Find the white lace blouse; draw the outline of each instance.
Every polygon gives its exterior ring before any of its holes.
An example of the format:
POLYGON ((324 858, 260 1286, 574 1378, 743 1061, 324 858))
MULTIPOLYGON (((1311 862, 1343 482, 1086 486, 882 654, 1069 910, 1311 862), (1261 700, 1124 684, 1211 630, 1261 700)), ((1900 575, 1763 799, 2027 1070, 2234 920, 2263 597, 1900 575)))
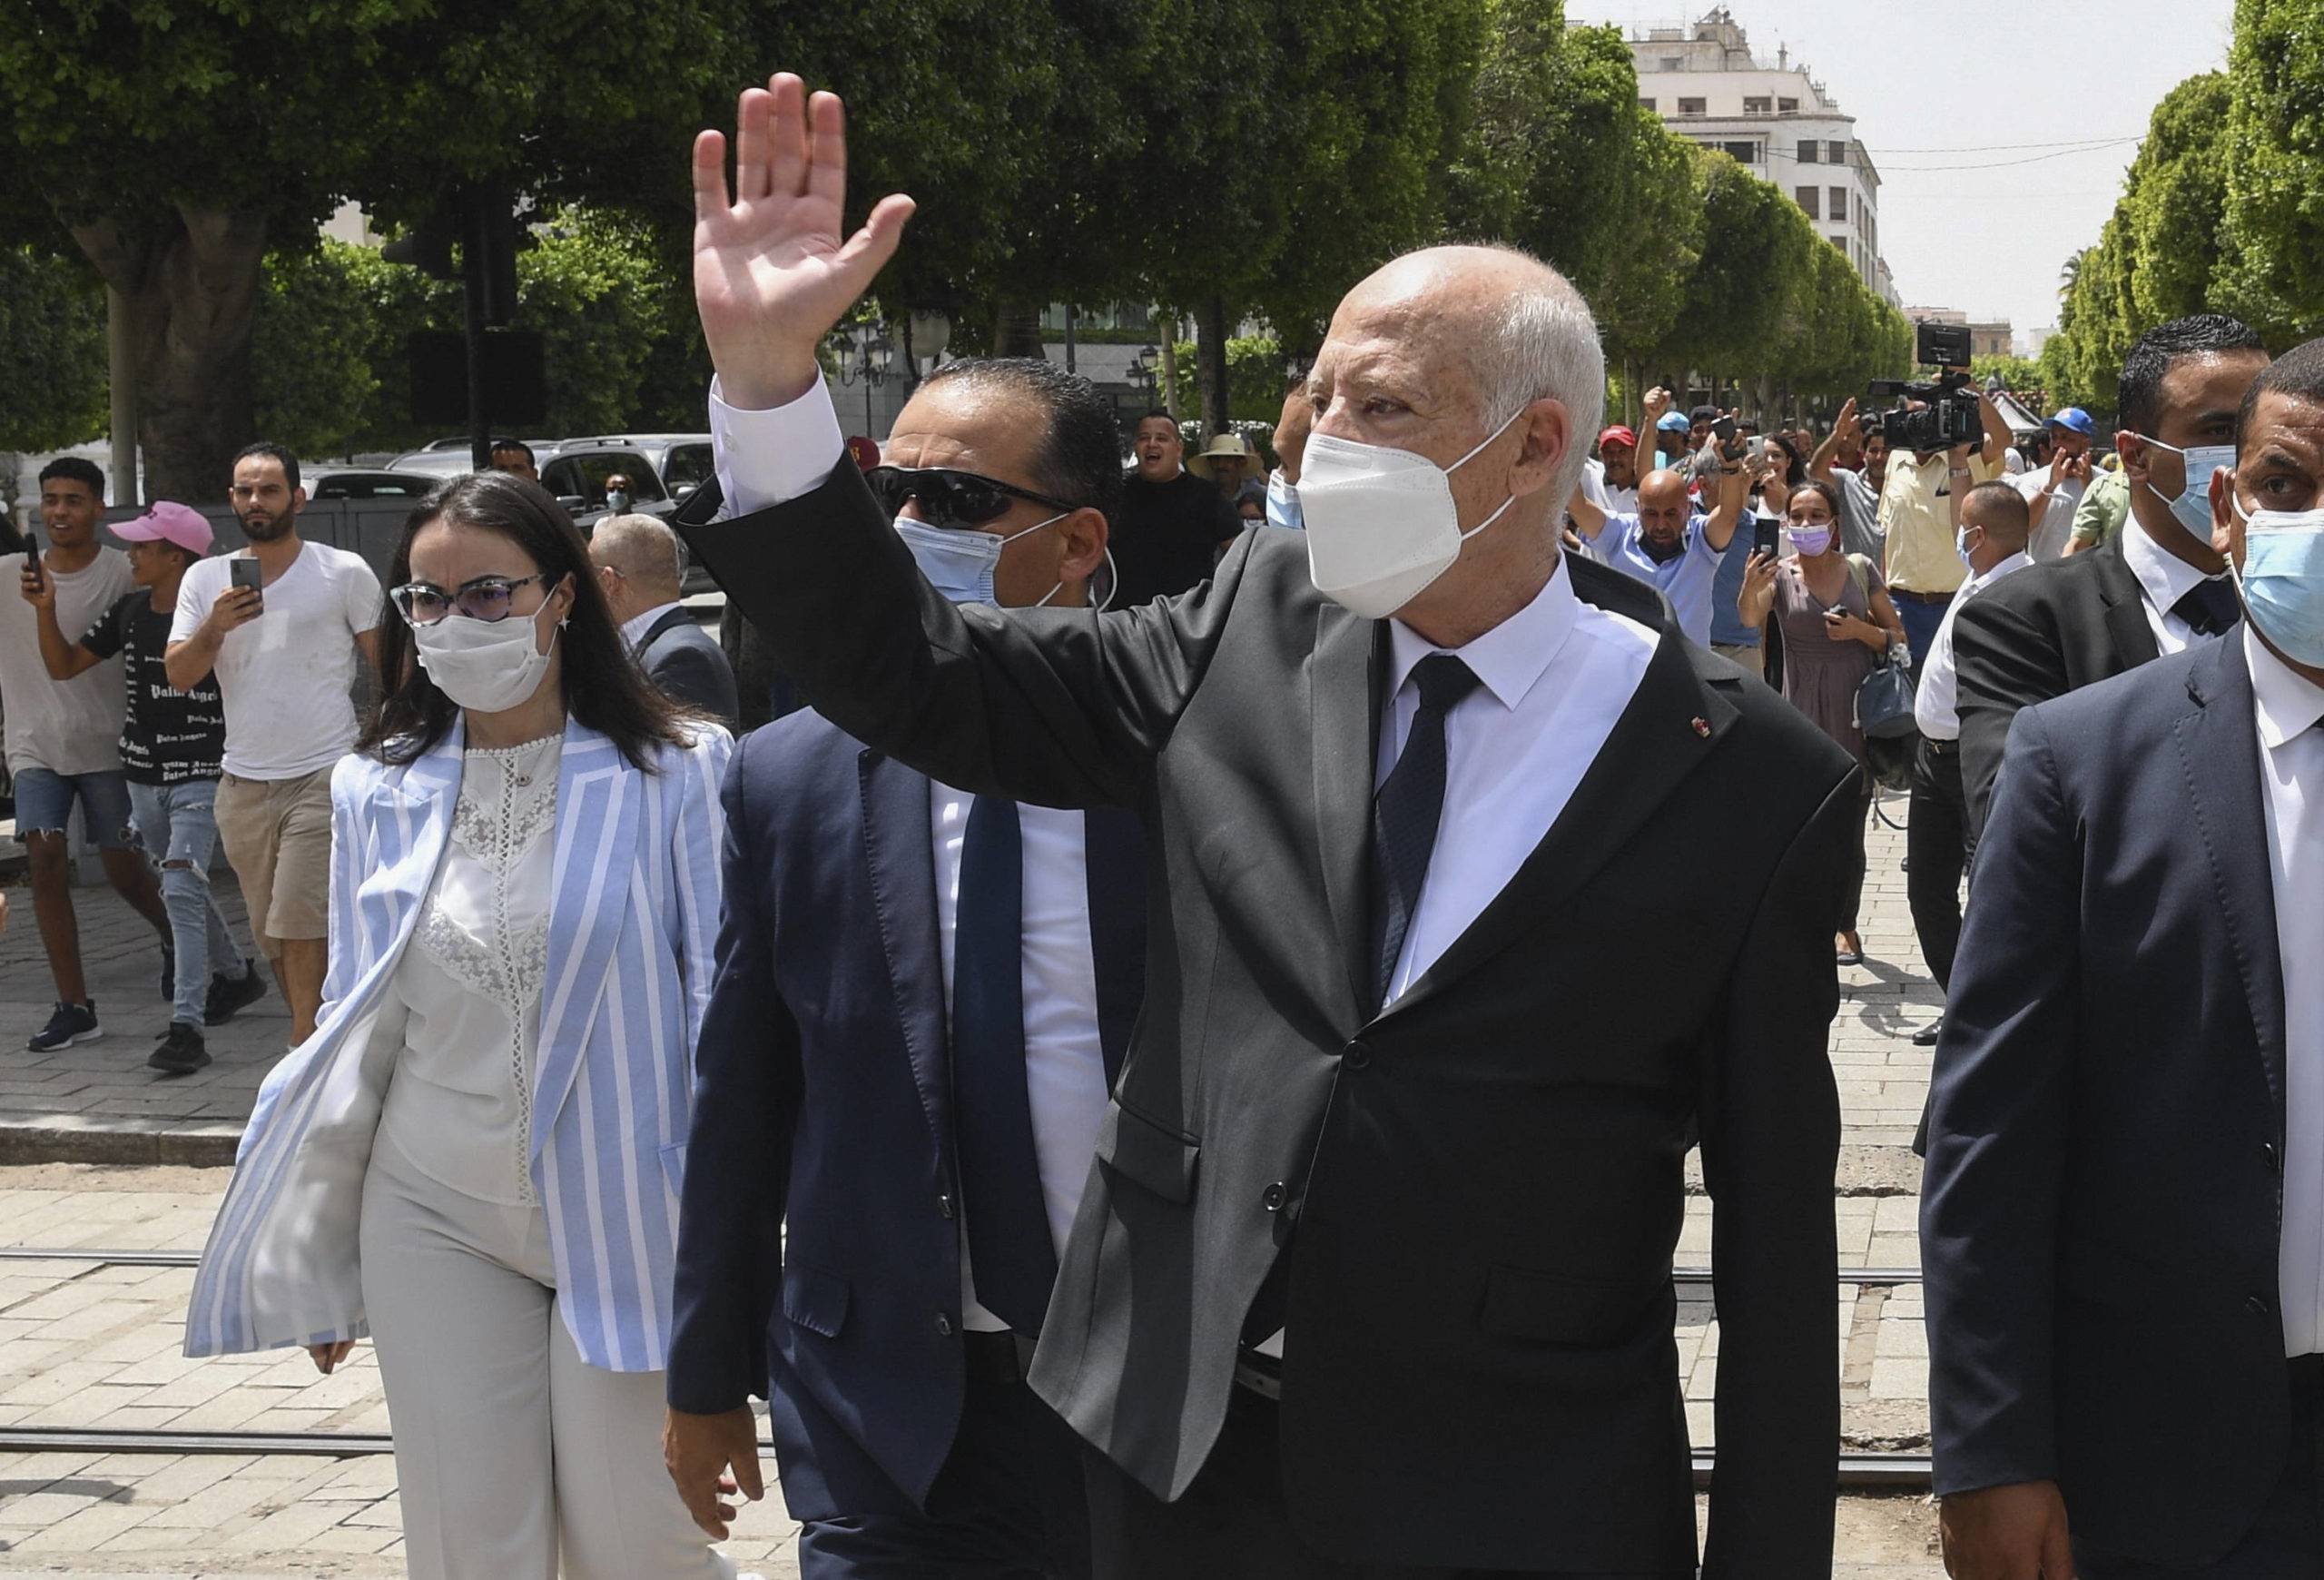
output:
POLYGON ((549 919, 561 735, 506 749, 468 749, 447 851, 412 938, 397 968, 392 992, 407 1019, 381 1128, 409 1160, 437 1182, 475 1199, 503 1204, 536 1204, 527 1155, 549 919))

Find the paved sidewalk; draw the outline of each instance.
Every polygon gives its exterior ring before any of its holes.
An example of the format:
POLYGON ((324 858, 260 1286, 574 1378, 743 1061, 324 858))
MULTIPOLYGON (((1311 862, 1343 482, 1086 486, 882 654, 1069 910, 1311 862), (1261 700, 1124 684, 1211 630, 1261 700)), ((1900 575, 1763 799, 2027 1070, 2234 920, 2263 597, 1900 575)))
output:
MULTIPOLYGON (((212 1064, 192 1076, 169 1077, 146 1069, 144 1061, 170 1020, 170 1005, 159 996, 160 944, 152 928, 103 883, 74 889, 84 972, 104 1034, 100 1040, 43 1054, 25 1047, 52 1014, 55 994, 27 886, 9 887, 10 925, 0 936, 0 1164, 49 1161, 229 1163, 262 1078, 286 1048, 290 1016, 269 973, 269 994, 226 1024, 204 1032, 212 1064)), ((250 942, 241 898, 231 870, 221 862, 213 876, 213 890, 238 940, 250 942)))

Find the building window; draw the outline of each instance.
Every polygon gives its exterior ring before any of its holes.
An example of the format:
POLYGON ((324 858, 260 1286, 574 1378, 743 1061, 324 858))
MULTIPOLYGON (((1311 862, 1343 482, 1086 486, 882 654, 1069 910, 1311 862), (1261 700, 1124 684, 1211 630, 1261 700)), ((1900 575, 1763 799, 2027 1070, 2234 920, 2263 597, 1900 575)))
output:
POLYGON ((1721 151, 1742 164, 1750 165, 1759 163, 1759 145, 1755 142, 1744 141, 1740 142, 1726 142, 1719 144, 1721 151))
POLYGON ((1683 71, 1684 65, 1683 57, 1661 56, 1660 70, 1666 73, 1683 71))
POLYGON ((1811 185, 1796 187, 1795 199, 1811 220, 1820 218, 1819 203, 1820 200, 1820 188, 1811 185))
POLYGON ((1827 236, 1827 240, 1838 250, 1846 255, 1848 250, 1848 242, 1846 234, 1832 234, 1827 236))
POLYGON ((1657 111, 1657 100, 1652 97, 1641 97, 1640 100, 1640 107, 1650 113, 1657 111))
POLYGON ((1693 98, 1682 97, 1678 100, 1678 114, 1681 116, 1702 116, 1706 114, 1706 99, 1699 97, 1693 98))
POLYGON ((1798 145, 1798 163, 1805 164, 1814 164, 1819 162, 1819 143, 1815 140, 1802 140, 1798 145))
POLYGON ((1747 96, 1743 102, 1743 113, 1747 115, 1772 114, 1772 98, 1763 96, 1758 97, 1747 96))
POLYGON ((1797 98, 1787 98, 1779 97, 1777 101, 1777 112, 1784 114, 1791 114, 1798 112, 1799 103, 1797 98))
POLYGON ((1847 146, 1844 142, 1833 141, 1827 143, 1827 163, 1834 164, 1845 164, 1848 163, 1847 146))
POLYGON ((1848 218, 1848 188, 1835 185, 1828 190, 1829 208, 1829 218, 1836 222, 1843 222, 1848 218))

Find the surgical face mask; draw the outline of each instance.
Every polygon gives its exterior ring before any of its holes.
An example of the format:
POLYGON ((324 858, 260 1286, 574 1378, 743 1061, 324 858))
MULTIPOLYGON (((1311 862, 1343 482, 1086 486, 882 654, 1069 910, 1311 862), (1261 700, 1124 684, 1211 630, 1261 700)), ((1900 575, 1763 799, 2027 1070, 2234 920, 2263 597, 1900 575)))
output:
POLYGON ((2134 434, 2152 448, 2181 455, 2184 462, 2185 485, 2177 498, 2166 498, 2149 481, 2144 486, 2166 505, 2183 530, 2207 546, 2212 541, 2213 525, 2209 489, 2214 472, 2233 468, 2236 459, 2236 447, 2231 444, 2181 448, 2134 434))
POLYGON ((1305 525, 1301 501, 1297 487, 1286 480, 1281 470, 1270 474, 1267 485, 1265 512, 1267 523, 1276 527, 1295 530, 1303 530, 1305 525))
MULTIPOLYGON (((1066 518, 1063 512, 1006 537, 971 529, 937 528, 910 518, 897 517, 893 526, 911 551, 923 577, 945 597, 954 603, 995 603, 994 576, 1002 550, 1009 543, 1066 518)), ((1047 605, 1062 588, 1061 580, 1034 606, 1047 605)))
POLYGON ((2296 512, 2263 510, 2247 512, 2238 498, 2233 507, 2246 525, 2244 558, 2240 568, 2234 568, 2241 597, 2251 623, 2286 657, 2301 665, 2324 668, 2324 508, 2296 512))
POLYGON ((431 624, 411 627, 418 658, 432 683, 458 706, 468 711, 487 714, 503 712, 528 701, 541 685, 548 667, 556 639, 552 629, 548 652, 540 647, 537 613, 487 622, 454 612, 431 624))
POLYGON ((1973 551, 1969 545, 1968 535, 1971 530, 1983 530, 1965 525, 1956 531, 1956 554, 1964 565, 1974 572, 1974 568, 1972 559, 1973 551))
POLYGON ((1298 492, 1306 526, 1312 582, 1319 591, 1365 618, 1385 618, 1422 592, 1457 560, 1463 541, 1492 525, 1513 502, 1513 495, 1474 528, 1462 531, 1449 475, 1501 437, 1523 411, 1522 407, 1448 469, 1413 452, 1316 433, 1308 440, 1298 492))
POLYGON ((1810 526, 1791 526, 1787 528, 1787 536, 1798 554, 1804 558, 1813 558, 1826 553, 1832 542, 1833 531, 1828 523, 1810 526))

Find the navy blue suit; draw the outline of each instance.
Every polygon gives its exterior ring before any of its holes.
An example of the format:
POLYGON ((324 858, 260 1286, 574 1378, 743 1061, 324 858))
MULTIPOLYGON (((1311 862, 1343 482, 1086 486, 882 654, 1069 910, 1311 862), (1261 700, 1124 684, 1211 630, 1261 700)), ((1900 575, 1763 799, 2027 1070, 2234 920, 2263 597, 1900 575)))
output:
POLYGON ((2286 1363, 2278 1286, 2286 1058, 2284 992, 2251 682, 2240 636, 2233 635, 2017 713, 1983 839, 1936 1061, 1922 1212, 1936 1493, 2055 1478, 2086 1575, 2148 1573, 2139 1563, 2211 1575, 2314 1574, 2314 1380, 2286 1363))
MULTIPOLYGON (((765 1396, 787 1508, 813 1532, 817 1521, 910 1520, 926 1510, 957 1439, 967 1445, 964 1402, 975 1394, 976 1352, 961 1334, 960 1242, 946 1006, 938 933, 928 778, 855 742, 817 714, 801 711, 745 736, 725 781, 725 903, 713 993, 702 1032, 677 1269, 668 1398, 678 1409, 714 1414, 765 1396)), ((1143 992, 1144 854, 1136 820, 1123 812, 1087 815, 1092 948, 1108 1086, 1118 1070, 1143 992)))

